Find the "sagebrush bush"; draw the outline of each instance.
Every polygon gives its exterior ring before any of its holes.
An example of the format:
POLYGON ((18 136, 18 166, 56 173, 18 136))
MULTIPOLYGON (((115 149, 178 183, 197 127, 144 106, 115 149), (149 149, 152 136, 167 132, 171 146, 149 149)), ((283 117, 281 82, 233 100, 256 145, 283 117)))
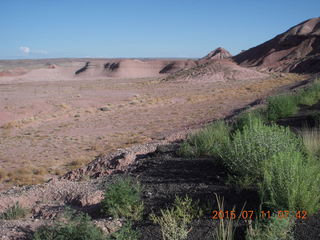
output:
POLYGON ((104 199, 102 202, 102 209, 104 213, 108 215, 116 218, 123 217, 134 220, 138 220, 142 217, 144 206, 141 196, 142 187, 140 183, 133 179, 129 177, 124 177, 122 178, 117 178, 116 181, 108 186, 105 192, 104 199))
POLYGON ((80 214, 74 215, 66 216, 66 221, 62 222, 57 222, 52 225, 48 225, 40 227, 33 235, 33 240, 105 240, 106 236, 103 234, 102 230, 92 223, 90 218, 88 215, 80 214))
POLYGON ((195 218, 202 214, 197 204, 193 202, 190 198, 186 197, 182 199, 183 198, 176 197, 173 207, 169 209, 161 210, 161 216, 157 216, 151 213, 150 218, 155 224, 159 224, 161 229, 163 240, 182 240, 186 239, 188 234, 190 231, 190 224, 194 218, 195 218))
POLYGON ((23 218, 29 213, 29 210, 20 206, 19 202, 16 202, 14 205, 5 210, 5 212, 1 213, 0 214, 0 219, 9 220, 11 220, 23 218))
POLYGON ((304 156, 301 152, 295 151, 286 152, 278 151, 280 152, 270 157, 263 165, 263 181, 260 187, 260 193, 262 197, 262 201, 266 203, 270 206, 276 209, 297 210, 306 210, 310 214, 315 213, 320 207, 320 197, 319 193, 320 189, 320 171, 319 162, 311 157, 304 156))
POLYGON ((132 228, 132 223, 129 222, 122 226, 119 230, 115 232, 110 236, 106 239, 109 240, 138 240, 140 237, 140 233, 132 228))
POLYGON ((273 155, 279 152, 290 152, 298 150, 302 148, 302 141, 293 133, 287 128, 275 125, 268 126, 258 121, 249 126, 245 126, 242 130, 238 130, 231 136, 231 140, 227 148, 225 148, 221 155, 222 160, 231 173, 239 176, 243 176, 258 180, 262 175, 262 168, 264 161, 268 160, 273 155))
POLYGON ((229 141, 230 127, 223 121, 217 121, 212 124, 192 135, 183 143, 179 151, 180 155, 187 156, 218 156, 224 144, 229 141))
POLYGON ((283 118, 290 116, 294 114, 298 111, 298 100, 296 96, 291 94, 289 95, 282 95, 270 97, 267 100, 267 116, 270 121, 274 121, 278 119, 283 118))
POLYGON ((286 218, 279 218, 276 214, 272 214, 272 216, 268 219, 264 221, 256 221, 252 224, 253 223, 249 224, 246 234, 246 240, 294 240, 293 235, 294 217, 290 216, 286 218))

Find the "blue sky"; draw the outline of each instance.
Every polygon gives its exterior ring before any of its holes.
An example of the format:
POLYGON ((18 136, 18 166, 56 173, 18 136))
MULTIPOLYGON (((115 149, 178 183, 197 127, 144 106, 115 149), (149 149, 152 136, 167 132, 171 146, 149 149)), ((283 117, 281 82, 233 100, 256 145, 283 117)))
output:
POLYGON ((314 0, 209 0, 66 0, 0 0, 0 59, 31 58, 84 57, 185 57, 190 58, 201 57, 217 47, 222 46, 234 54, 259 44, 269 39, 295 25, 309 18, 320 16, 320 0, 314 0))

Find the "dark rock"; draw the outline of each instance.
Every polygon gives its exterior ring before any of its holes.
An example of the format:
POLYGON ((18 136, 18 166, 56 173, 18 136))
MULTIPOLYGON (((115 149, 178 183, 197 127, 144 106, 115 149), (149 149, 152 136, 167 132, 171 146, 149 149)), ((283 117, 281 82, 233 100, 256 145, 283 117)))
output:
POLYGON ((101 111, 109 111, 111 110, 107 107, 102 107, 98 109, 101 111))

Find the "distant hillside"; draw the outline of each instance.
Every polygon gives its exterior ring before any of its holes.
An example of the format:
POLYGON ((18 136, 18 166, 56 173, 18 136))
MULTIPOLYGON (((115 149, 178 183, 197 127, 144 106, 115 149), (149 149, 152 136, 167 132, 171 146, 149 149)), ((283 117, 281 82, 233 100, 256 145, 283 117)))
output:
POLYGON ((312 18, 293 27, 287 31, 264 43, 241 53, 233 57, 234 61, 245 67, 257 67, 264 70, 273 71, 293 72, 302 73, 316 73, 320 72, 320 18, 312 18))

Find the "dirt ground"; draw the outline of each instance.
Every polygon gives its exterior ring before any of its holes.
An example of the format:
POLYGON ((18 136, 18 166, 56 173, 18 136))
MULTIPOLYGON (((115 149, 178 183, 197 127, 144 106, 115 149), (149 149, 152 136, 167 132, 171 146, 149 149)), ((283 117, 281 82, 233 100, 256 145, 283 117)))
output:
MULTIPOLYGON (((225 209, 232 209, 235 205, 238 210, 245 205, 245 209, 259 212, 260 202, 256 187, 240 191, 228 184, 226 169, 216 163, 210 158, 203 157, 189 158, 182 157, 176 154, 180 146, 181 141, 167 142, 163 140, 152 150, 149 145, 149 151, 145 151, 137 145, 131 148, 140 150, 132 157, 132 163, 127 165, 121 170, 122 163, 126 164, 125 160, 130 160, 131 153, 114 155, 112 159, 107 156, 94 160, 106 169, 111 166, 114 171, 110 174, 87 178, 84 171, 81 179, 53 179, 47 183, 39 185, 12 188, 7 191, 0 192, 0 212, 17 202, 23 207, 30 210, 29 214, 23 219, 13 220, 0 220, 0 231, 1 239, 30 239, 35 229, 44 224, 48 224, 62 216, 67 206, 90 215, 97 226, 105 226, 109 233, 119 227, 118 220, 113 219, 105 220, 106 216, 101 213, 101 201, 105 188, 116 178, 122 175, 129 175, 139 180, 143 186, 142 194, 145 207, 143 220, 135 222, 134 226, 141 234, 141 239, 161 239, 161 232, 159 227, 150 221, 149 216, 151 212, 159 214, 160 209, 171 206, 176 196, 188 196, 199 202, 199 206, 205 207, 204 215, 198 219, 193 221, 191 231, 188 235, 188 240, 211 239, 215 231, 218 222, 211 219, 212 210, 216 210, 216 201, 214 195, 216 193, 225 199, 225 209), (106 163, 114 163, 115 167, 106 163)), ((319 213, 304 220, 296 220, 294 231, 295 239, 310 240, 318 239, 319 233, 319 213)), ((306 121, 311 124, 314 118, 309 118, 314 113, 319 111, 319 103, 311 107, 304 108, 294 116, 280 120, 279 124, 297 128, 301 127, 306 121)), ((260 88, 270 89, 261 95, 266 94, 277 86, 274 81, 280 81, 284 84, 295 81, 302 76, 287 75, 280 78, 253 83, 247 82, 246 86, 256 89, 260 88)), ((246 222, 241 220, 236 232, 236 239, 244 239, 246 222)), ((238 103, 230 103, 229 107, 239 108, 247 99, 243 100, 239 97, 232 97, 236 100, 240 99, 238 103)), ((292 90, 292 85, 278 88, 280 92, 292 90)), ((243 82, 233 88, 229 85, 230 89, 241 92, 243 82)), ((98 170, 94 164, 85 166, 97 172, 98 170)), ((308 82, 305 81, 294 85, 299 86, 308 82)), ((162 138, 163 133, 154 138, 162 138)), ((230 113, 232 108, 223 111, 230 113)))
POLYGON ((74 79, 70 81, 51 80, 35 81, 0 82, 0 191, 14 184, 28 184, 40 182, 54 175, 60 175, 71 169, 77 168, 93 160, 95 156, 139 143, 144 143, 154 139, 163 139, 167 134, 201 124, 228 115, 235 109, 240 108, 257 99, 265 96, 278 87, 306 79, 306 75, 284 74, 277 74, 264 79, 232 80, 210 82, 174 81, 164 81, 160 78, 124 79, 74 79))

